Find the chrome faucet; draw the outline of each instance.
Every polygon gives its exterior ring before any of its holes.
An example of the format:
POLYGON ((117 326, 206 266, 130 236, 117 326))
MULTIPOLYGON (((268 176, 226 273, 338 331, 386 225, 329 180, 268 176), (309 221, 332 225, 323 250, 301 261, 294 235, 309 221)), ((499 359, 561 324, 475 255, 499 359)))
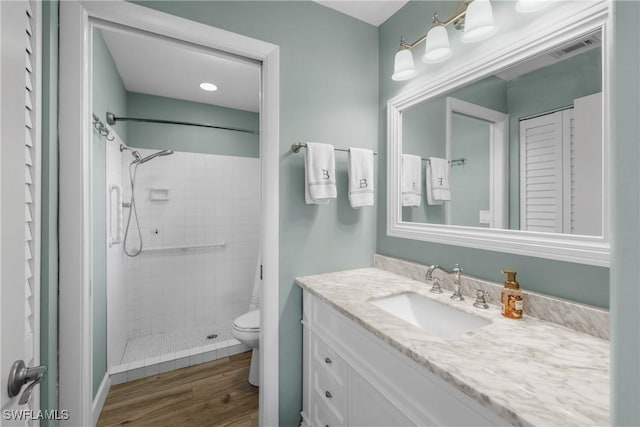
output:
POLYGON ((450 298, 456 301, 463 301, 464 299, 460 291, 460 276, 463 270, 463 269, 460 264, 455 264, 455 266, 452 272, 455 273, 454 288, 454 292, 450 298))
POLYGON ((425 279, 427 282, 432 281, 432 287, 430 290, 430 292, 439 294, 443 292, 440 286, 440 279, 437 277, 433 278, 433 272, 437 269, 439 269, 446 272, 446 270, 445 270, 438 265, 431 265, 428 269, 426 274, 425 275, 425 279))

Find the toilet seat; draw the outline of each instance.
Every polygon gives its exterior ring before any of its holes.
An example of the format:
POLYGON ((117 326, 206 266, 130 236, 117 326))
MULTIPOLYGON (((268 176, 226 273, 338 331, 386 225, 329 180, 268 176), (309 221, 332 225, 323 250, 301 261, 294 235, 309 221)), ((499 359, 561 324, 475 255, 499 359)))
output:
POLYGON ((253 310, 242 315, 236 318, 233 324, 233 326, 236 330, 249 332, 254 331, 259 331, 260 327, 260 310, 253 310))

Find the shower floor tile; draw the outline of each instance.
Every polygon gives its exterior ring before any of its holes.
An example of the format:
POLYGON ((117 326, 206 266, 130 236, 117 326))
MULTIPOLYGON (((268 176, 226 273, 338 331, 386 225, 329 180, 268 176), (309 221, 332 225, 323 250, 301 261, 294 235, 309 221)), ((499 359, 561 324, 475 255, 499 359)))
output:
POLYGON ((163 334, 156 334, 130 339, 127 343, 121 363, 125 364, 154 357, 159 357, 163 355, 187 351, 194 348, 201 347, 234 339, 231 332, 233 321, 229 321, 215 325, 205 326, 168 332, 163 334), (211 334, 216 334, 217 338, 211 339, 206 337, 211 334))

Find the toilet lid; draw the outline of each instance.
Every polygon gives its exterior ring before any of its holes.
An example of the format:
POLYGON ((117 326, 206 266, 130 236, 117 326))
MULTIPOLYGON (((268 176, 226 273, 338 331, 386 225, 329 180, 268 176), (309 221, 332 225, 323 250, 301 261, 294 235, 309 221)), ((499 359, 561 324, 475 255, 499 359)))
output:
POLYGON ((260 310, 254 310, 242 315, 235 319, 234 323, 234 327, 245 330, 258 330, 260 322, 260 310))

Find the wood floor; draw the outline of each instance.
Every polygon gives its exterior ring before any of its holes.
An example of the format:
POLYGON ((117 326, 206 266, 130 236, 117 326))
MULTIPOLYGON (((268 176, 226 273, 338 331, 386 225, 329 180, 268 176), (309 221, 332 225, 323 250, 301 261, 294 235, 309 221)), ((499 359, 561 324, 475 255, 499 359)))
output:
POLYGON ((250 385, 247 380, 251 358, 251 351, 226 358, 114 386, 110 389, 97 425, 101 427, 126 425, 131 426, 209 426, 258 427, 258 388, 250 385))

